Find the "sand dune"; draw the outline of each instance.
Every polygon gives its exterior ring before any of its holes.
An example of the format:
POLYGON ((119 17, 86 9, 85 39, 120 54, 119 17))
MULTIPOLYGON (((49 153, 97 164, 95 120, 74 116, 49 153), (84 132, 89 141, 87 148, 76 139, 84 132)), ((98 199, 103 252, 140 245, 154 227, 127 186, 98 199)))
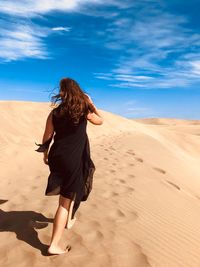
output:
POLYGON ((0 140, 1 184, 0 207, 0 227, 1 231, 0 258, 0 266, 17 266, 24 267, 31 266, 35 267, 46 266, 128 267, 144 267, 148 266, 163 267, 200 267, 200 171, 199 167, 200 157, 200 121, 193 121, 158 118, 151 119, 132 120, 101 110, 105 124, 97 126, 88 123, 87 130, 90 141, 91 154, 96 167, 93 189, 87 201, 82 203, 77 212, 77 221, 72 229, 65 231, 61 243, 63 247, 71 243, 72 249, 67 255, 53 256, 46 256, 45 251, 50 241, 53 217, 57 207, 58 196, 44 197, 44 192, 49 171, 47 165, 43 164, 42 155, 36 152, 35 142, 41 142, 47 115, 51 109, 49 103, 43 103, 16 101, 0 101, 1 123, 0 140))
POLYGON ((143 123, 147 124, 158 125, 176 125, 174 126, 181 125, 200 125, 200 120, 186 120, 182 119, 166 118, 146 118, 142 119, 132 119, 132 120, 143 123))

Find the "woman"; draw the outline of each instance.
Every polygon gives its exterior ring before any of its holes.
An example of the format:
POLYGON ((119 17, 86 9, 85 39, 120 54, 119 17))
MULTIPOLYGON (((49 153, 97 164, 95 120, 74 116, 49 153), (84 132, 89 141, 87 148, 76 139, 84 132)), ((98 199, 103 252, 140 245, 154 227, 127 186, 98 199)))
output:
POLYGON ((48 253, 53 254, 62 254, 68 252, 71 248, 70 244, 64 249, 60 248, 58 244, 65 227, 69 229, 74 223, 76 219, 74 216, 79 206, 81 201, 86 201, 92 188, 93 174, 95 170, 95 166, 90 156, 90 149, 89 142, 86 130, 87 122, 88 121, 96 125, 101 125, 104 120, 88 95, 82 91, 77 82, 69 78, 65 78, 60 81, 60 87, 59 94, 52 97, 54 104, 60 99, 60 104, 50 112, 47 118, 45 131, 43 137, 42 144, 37 144, 39 147, 36 151, 44 153, 44 163, 49 165, 50 172, 45 193, 47 196, 59 194, 59 204, 55 216, 53 226, 53 230, 48 253), (54 134, 54 141, 48 153, 48 150, 48 149, 54 134))

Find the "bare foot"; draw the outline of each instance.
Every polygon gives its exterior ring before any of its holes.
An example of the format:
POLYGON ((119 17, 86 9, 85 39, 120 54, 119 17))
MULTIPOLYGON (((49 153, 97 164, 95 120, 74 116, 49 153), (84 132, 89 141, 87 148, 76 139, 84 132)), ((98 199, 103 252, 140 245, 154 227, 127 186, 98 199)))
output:
POLYGON ((71 247, 70 245, 67 246, 65 250, 64 250, 57 246, 51 245, 48 249, 48 253, 53 255, 57 255, 66 253, 70 251, 71 247))
POLYGON ((74 224, 76 220, 76 217, 75 217, 71 220, 67 221, 67 223, 65 227, 65 228, 69 229, 72 228, 72 227, 74 224))

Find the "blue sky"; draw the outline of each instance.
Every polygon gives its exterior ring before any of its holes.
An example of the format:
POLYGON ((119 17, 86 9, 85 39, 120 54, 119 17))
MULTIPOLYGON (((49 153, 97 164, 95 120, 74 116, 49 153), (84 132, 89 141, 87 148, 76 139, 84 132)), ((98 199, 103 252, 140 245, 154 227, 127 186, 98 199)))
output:
POLYGON ((51 0, 21 0, 17 1, 7 0, 0 0, 0 99, 7 100, 50 101, 51 92, 56 92, 59 80, 64 77, 70 77, 77 80, 83 90, 89 93, 97 107, 129 118, 167 117, 172 118, 200 119, 200 90, 199 86, 200 78, 200 26, 199 13, 200 3, 196 0, 171 0, 165 1, 143 0, 63 0, 59 1, 51 0))

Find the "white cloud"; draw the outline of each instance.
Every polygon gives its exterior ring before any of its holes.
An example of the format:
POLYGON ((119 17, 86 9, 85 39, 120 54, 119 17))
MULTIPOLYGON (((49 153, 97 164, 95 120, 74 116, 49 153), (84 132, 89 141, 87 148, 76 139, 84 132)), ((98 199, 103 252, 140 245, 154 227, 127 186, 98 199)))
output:
POLYGON ((62 31, 69 32, 71 29, 71 27, 54 27, 50 29, 53 31, 62 31))
POLYGON ((192 65, 192 73, 199 76, 200 78, 200 60, 196 60, 198 61, 193 61, 189 63, 192 65))
POLYGON ((119 1, 121 0, 112 0, 108 1, 104 0, 58 0, 60 1, 54 0, 28 0, 30 1, 24 0, 20 0, 16 1, 12 0, 7 0, 5 1, 1 1, 0 4, 0 9, 1 13, 5 13, 19 16, 24 17, 36 16, 39 14, 45 14, 52 11, 59 11, 63 12, 72 11, 72 10, 76 11, 89 4, 96 5, 106 5, 115 6, 119 8, 126 8, 134 4, 132 2, 131 0, 119 1))
POLYGON ((114 86, 124 88, 128 87, 155 88, 185 87, 200 80, 200 34, 187 27, 188 22, 186 17, 170 14, 157 9, 152 11, 147 9, 141 12, 135 13, 134 17, 130 17, 115 19, 107 30, 107 39, 105 43, 106 47, 112 50, 119 50, 121 55, 113 68, 110 70, 111 74, 109 78, 103 73, 100 75, 96 74, 96 78, 113 80, 110 86, 114 86), (145 79, 141 79, 144 75, 145 79))
POLYGON ((39 26, 32 24, 31 25, 17 22, 19 23, 14 23, 6 26, 6 28, 3 28, 0 33, 0 58, 4 61, 9 61, 16 60, 28 57, 31 58, 38 58, 43 59, 49 56, 46 50, 46 48, 42 40, 42 39, 48 35, 48 30, 44 28, 40 28, 39 26))
POLYGON ((150 110, 148 108, 142 107, 133 107, 131 108, 127 108, 127 110, 126 114, 135 114, 133 115, 140 114, 144 114, 145 112, 145 114, 150 110))
MULTIPOLYGON (((108 1, 104 0, 59 0, 61 1, 53 0, 20 0, 16 1, 12 0, 8 0, 4 1, 0 1, 0 13, 9 15, 6 20, 0 19, 1 32, 0 35, 0 58, 4 61, 9 61, 27 58, 27 57, 44 59, 50 56, 46 46, 45 37, 54 32, 56 33, 67 32, 71 31, 71 27, 56 26, 49 29, 45 27, 39 26, 30 22, 30 19, 34 17, 42 17, 46 14, 53 11, 66 12, 76 12, 85 13, 90 16, 100 16, 110 18, 117 15, 117 12, 111 12, 110 14, 104 10, 100 11, 95 7, 98 5, 106 5, 115 6, 119 8, 127 8, 131 3, 132 1, 126 0, 121 3, 121 1, 115 0, 108 1), (92 7, 95 12, 90 12, 92 7), (90 9, 87 8, 89 4, 90 9)), ((77 40, 80 39, 82 38, 77 36, 77 40)))
POLYGON ((15 61, 20 59, 29 58, 35 58, 44 59, 51 58, 50 52, 48 51, 47 46, 45 41, 46 37, 55 32, 55 33, 66 32, 70 31, 71 27, 57 27, 49 28, 32 23, 30 20, 24 19, 10 19, 5 20, 1 19, 0 22, 1 29, 0 34, 0 61, 4 62, 15 61))
POLYGON ((79 1, 73 0, 63 0, 59 1, 53 0, 42 0, 44 1, 36 0, 28 0, 30 1, 25 0, 21 0, 17 1, 8 0, 3 2, 1 0, 0 5, 0 9, 2 13, 4 13, 21 16, 23 17, 32 16, 39 14, 43 14, 54 10, 61 10, 66 11, 74 9, 77 5, 79 1))
POLYGON ((108 85, 112 87, 123 88, 138 88, 136 87, 140 88, 144 88, 148 86, 147 85, 143 83, 144 84, 140 84, 135 82, 125 82, 119 83, 119 82, 115 84, 113 83, 114 84, 110 84, 108 85))
POLYGON ((138 115, 147 117, 152 115, 153 113, 153 112, 152 108, 148 107, 138 106, 139 104, 135 101, 128 101, 124 103, 121 107, 123 110, 123 115, 127 117, 133 117, 137 115, 138 117, 138 115))
POLYGON ((120 74, 115 73, 111 74, 101 73, 102 74, 95 73, 95 77, 99 79, 114 81, 118 82, 116 83, 118 84, 110 84, 110 86, 119 87, 125 87, 125 86, 129 87, 133 87, 133 86, 137 87, 141 87, 145 86, 145 83, 147 83, 150 81, 156 79, 150 76, 138 75, 120 74))
MULTIPOLYGON (((200 68, 200 35, 186 26, 188 22, 186 17, 173 15, 156 8, 151 5, 151 1, 146 1, 140 11, 136 9, 128 12, 119 12, 119 9, 125 9, 142 2, 137 0, 126 0, 122 1, 118 0, 62 0, 58 1, 54 0, 21 0, 17 1, 11 0, 0 1, 0 12, 12 15, 7 23, 0 23, 1 28, 0 37, 0 58, 5 61, 27 58, 27 57, 44 59, 50 57, 46 43, 46 37, 53 33, 57 34, 71 31, 71 27, 66 27, 58 25, 50 28, 39 26, 30 22, 29 18, 55 11, 68 12, 79 12, 84 13, 90 16, 101 16, 105 18, 109 18, 105 25, 105 29, 91 28, 90 35, 91 35, 90 42, 96 45, 101 45, 114 52, 118 52, 116 61, 109 73, 95 73, 95 78, 111 81, 110 86, 137 88, 168 88, 176 86, 186 86, 194 82, 199 80, 200 68), (117 7, 114 11, 98 8, 100 5, 117 7), (11 17, 15 17, 15 21, 11 23, 11 17)), ((82 28, 74 37, 78 41, 88 41, 87 35, 82 28)))
POLYGON ((130 75, 118 74, 116 75, 115 75, 117 80, 126 81, 134 81, 141 82, 147 80, 151 80, 155 78, 148 76, 137 75, 139 76, 130 75))

